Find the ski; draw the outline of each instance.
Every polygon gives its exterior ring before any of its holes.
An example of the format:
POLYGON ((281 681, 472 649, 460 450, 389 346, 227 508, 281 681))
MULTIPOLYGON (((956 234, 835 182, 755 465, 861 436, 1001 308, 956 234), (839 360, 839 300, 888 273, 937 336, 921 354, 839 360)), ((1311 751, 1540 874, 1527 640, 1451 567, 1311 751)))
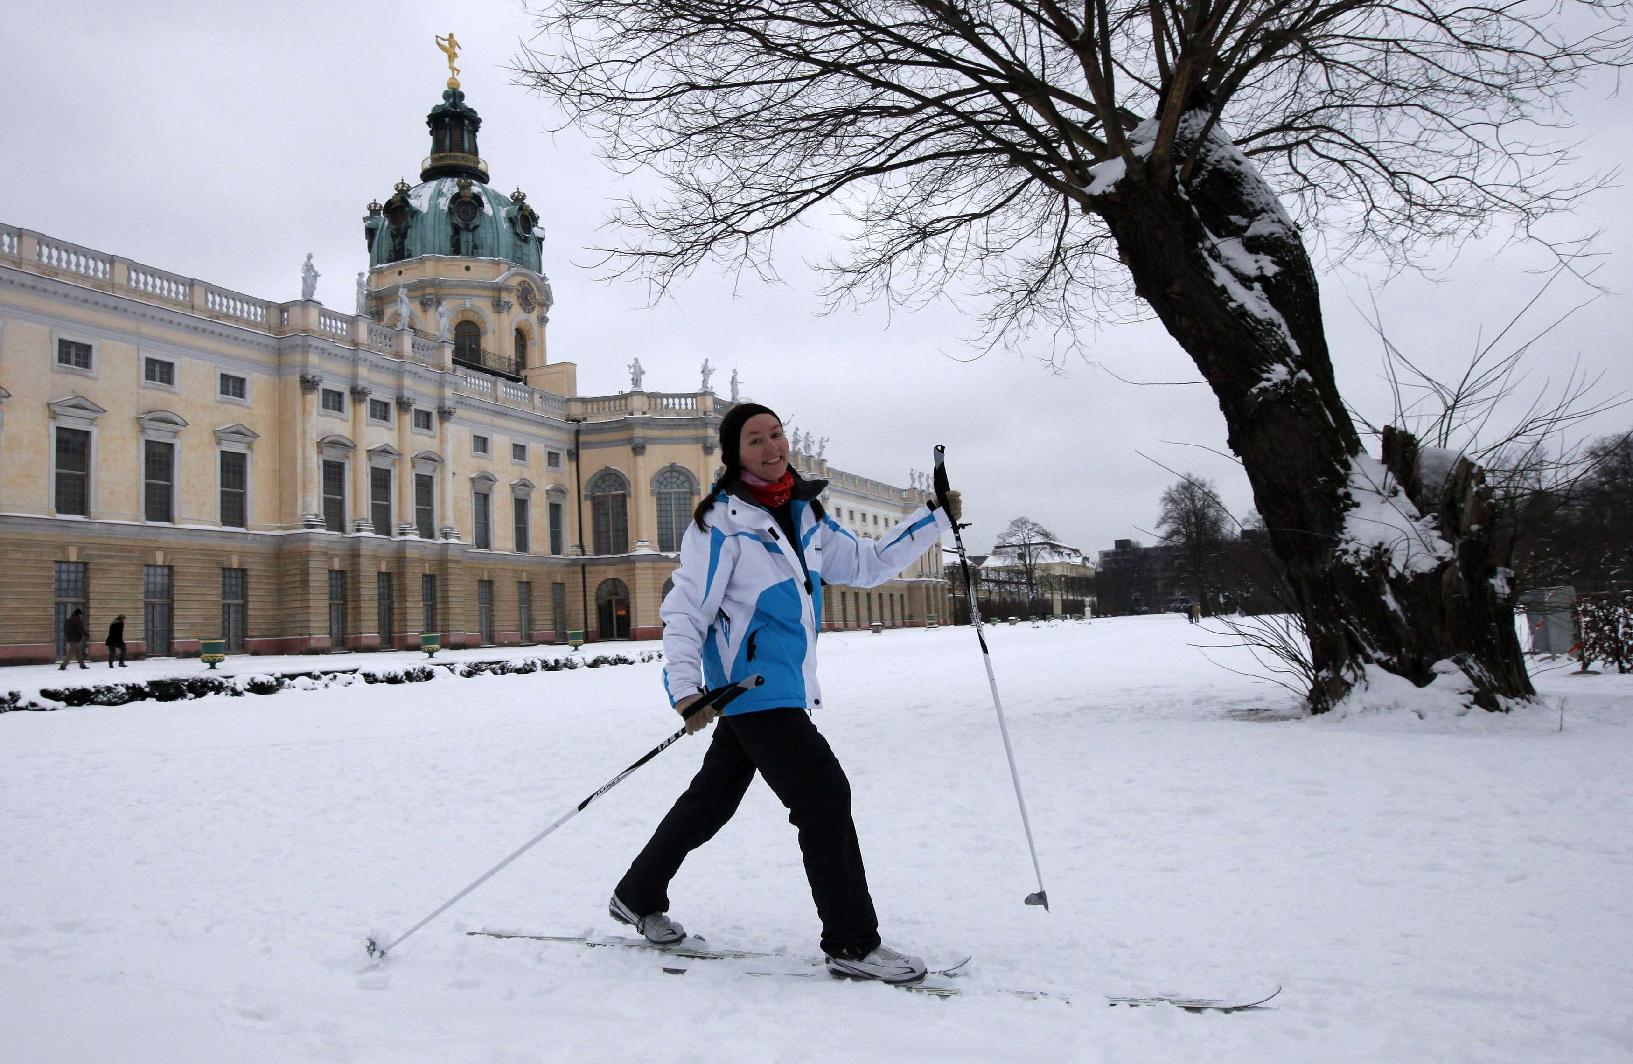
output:
POLYGON ((671 944, 658 944, 639 937, 608 935, 556 935, 490 930, 469 930, 466 935, 502 939, 575 944, 595 948, 616 948, 641 949, 693 960, 761 959, 783 956, 774 952, 711 947, 702 937, 693 935, 671 944))
MULTIPOLYGON (((718 961, 723 960, 766 961, 776 959, 802 964, 801 968, 751 970, 741 973, 750 977, 814 979, 824 977, 859 982, 875 982, 871 980, 849 980, 826 971, 821 960, 784 953, 712 946, 695 934, 674 944, 656 944, 639 937, 611 935, 555 935, 482 929, 466 931, 467 935, 499 939, 571 944, 594 948, 615 948, 644 950, 680 960, 718 961)), ((1058 992, 1014 987, 963 987, 953 982, 973 960, 968 955, 955 963, 931 968, 923 981, 881 984, 908 992, 946 998, 966 993, 998 995, 1071 1004, 1072 996, 1058 992)), ((1283 991, 1280 985, 1262 996, 1246 995, 1230 998, 1189 997, 1177 995, 1107 995, 1102 999, 1107 1006, 1130 1008, 1168 1006, 1194 1013, 1208 1012, 1233 1013, 1274 1008, 1268 1004, 1283 991)), ((683 966, 664 964, 665 974, 684 975, 689 970, 683 966)))
MULTIPOLYGON (((505 939, 576 944, 588 947, 640 949, 688 960, 752 960, 789 959, 814 968, 824 965, 822 960, 784 953, 765 951, 713 947, 699 936, 692 935, 672 944, 657 944, 640 937, 611 935, 556 935, 488 930, 469 930, 466 935, 505 939)), ((950 976, 960 971, 971 962, 972 956, 966 956, 955 963, 931 969, 931 975, 950 976)), ((788 971, 780 972, 748 973, 771 975, 801 975, 818 973, 788 971)))
POLYGON ((1226 1013, 1273 1008, 1267 1004, 1282 992, 1282 987, 1278 985, 1268 994, 1255 1000, 1208 998, 1190 998, 1178 996, 1153 995, 1145 996, 1107 996, 1106 1001, 1109 1006, 1140 1007, 1167 1005, 1193 1012, 1214 1011, 1226 1013))
MULTIPOLYGON (((1106 996, 1103 1000, 1107 1006, 1137 1007, 1170 1006, 1194 1013, 1209 1011, 1228 1013, 1269 1009, 1268 1002, 1280 994, 1282 988, 1278 985, 1270 994, 1252 1000, 1155 995, 1135 996, 1106 996)), ((953 997, 965 993, 976 995, 989 994, 1072 1004, 1072 996, 1053 991, 1008 987, 969 987, 956 985, 944 978, 947 973, 933 971, 923 980, 912 983, 883 984, 905 991, 940 997, 953 997)), ((823 973, 811 971, 749 971, 747 975, 761 977, 815 978, 823 973)), ((665 968, 665 973, 684 974, 685 968, 665 968)))

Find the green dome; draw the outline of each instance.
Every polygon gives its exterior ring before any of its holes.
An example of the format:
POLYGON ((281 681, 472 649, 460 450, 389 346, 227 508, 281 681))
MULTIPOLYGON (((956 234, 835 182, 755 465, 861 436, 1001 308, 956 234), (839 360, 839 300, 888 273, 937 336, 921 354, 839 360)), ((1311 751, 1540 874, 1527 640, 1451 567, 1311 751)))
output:
POLYGON ((432 153, 422 165, 420 184, 411 188, 401 180, 387 203, 371 202, 364 223, 371 268, 424 255, 461 256, 502 259, 540 273, 542 236, 537 233, 538 216, 519 189, 508 198, 488 187, 488 168, 479 155, 476 136, 482 121, 457 87, 450 87, 425 120, 432 134, 432 153))
POLYGON ((541 237, 536 230, 538 217, 519 190, 508 197, 469 177, 435 177, 411 188, 402 182, 386 205, 371 204, 365 222, 365 234, 370 250, 370 268, 425 255, 461 256, 502 259, 541 273, 541 237))

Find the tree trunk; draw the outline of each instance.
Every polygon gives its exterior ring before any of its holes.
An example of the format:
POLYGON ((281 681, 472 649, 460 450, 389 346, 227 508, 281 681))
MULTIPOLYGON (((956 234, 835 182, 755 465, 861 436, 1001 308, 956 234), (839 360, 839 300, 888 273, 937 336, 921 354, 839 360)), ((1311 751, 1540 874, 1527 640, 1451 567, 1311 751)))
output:
MULTIPOLYGON (((1467 698, 1486 709, 1501 709, 1502 699, 1533 696, 1512 622, 1512 591, 1506 574, 1512 543, 1493 538, 1498 524, 1480 469, 1461 458, 1442 479, 1444 461, 1436 454, 1426 478, 1417 443, 1407 432, 1386 431, 1381 462, 1366 456, 1336 387, 1323 329, 1316 276, 1298 233, 1251 162, 1215 132, 1209 139, 1193 178, 1185 187, 1134 167, 1093 205, 1109 226, 1139 292, 1190 356, 1214 391, 1275 549, 1288 571, 1307 634, 1315 677, 1308 703, 1316 713, 1331 709, 1375 665, 1424 687, 1449 660, 1468 676, 1467 698)), ((1182 159, 1191 145, 1181 142, 1174 155, 1182 159)))

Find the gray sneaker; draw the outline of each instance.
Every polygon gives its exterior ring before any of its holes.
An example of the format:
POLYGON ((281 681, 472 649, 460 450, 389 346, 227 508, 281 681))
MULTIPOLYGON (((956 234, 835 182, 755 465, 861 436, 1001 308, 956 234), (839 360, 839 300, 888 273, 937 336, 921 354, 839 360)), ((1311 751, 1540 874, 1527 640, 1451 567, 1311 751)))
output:
POLYGON ((925 978, 928 969, 921 958, 900 952, 882 944, 862 958, 851 958, 832 956, 826 957, 826 964, 829 971, 837 976, 855 979, 872 979, 894 984, 916 982, 925 978))
POLYGON ((687 937, 683 926, 672 920, 664 912, 656 912, 642 916, 638 915, 615 894, 609 898, 609 914, 620 923, 633 927, 650 942, 657 945, 671 945, 687 937))

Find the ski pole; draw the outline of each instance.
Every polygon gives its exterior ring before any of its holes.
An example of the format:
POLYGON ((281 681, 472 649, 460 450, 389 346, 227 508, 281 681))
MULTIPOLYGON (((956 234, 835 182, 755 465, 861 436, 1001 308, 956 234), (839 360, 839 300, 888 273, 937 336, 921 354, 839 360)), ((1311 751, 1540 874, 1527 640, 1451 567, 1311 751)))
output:
MULTIPOLYGON (((371 936, 365 945, 370 956, 383 959, 388 952, 469 894, 579 813, 589 805, 686 734, 683 726, 525 843, 387 945, 381 946, 371 936)), ((764 678, 757 673, 737 682, 707 691, 684 714, 686 720, 706 708, 722 709, 747 691, 762 684, 764 678)))
MULTIPOLYGON (((980 644, 998 721, 1001 736, 1012 779, 1027 842, 1039 889, 1025 898, 1025 904, 1040 906, 1050 910, 1025 802, 988 647, 985 641, 977 599, 966 552, 961 535, 962 526, 955 521, 952 525, 956 548, 969 600, 971 618, 980 644)), ((938 503, 945 509, 949 485, 944 463, 944 444, 934 447, 934 486, 938 503)))

